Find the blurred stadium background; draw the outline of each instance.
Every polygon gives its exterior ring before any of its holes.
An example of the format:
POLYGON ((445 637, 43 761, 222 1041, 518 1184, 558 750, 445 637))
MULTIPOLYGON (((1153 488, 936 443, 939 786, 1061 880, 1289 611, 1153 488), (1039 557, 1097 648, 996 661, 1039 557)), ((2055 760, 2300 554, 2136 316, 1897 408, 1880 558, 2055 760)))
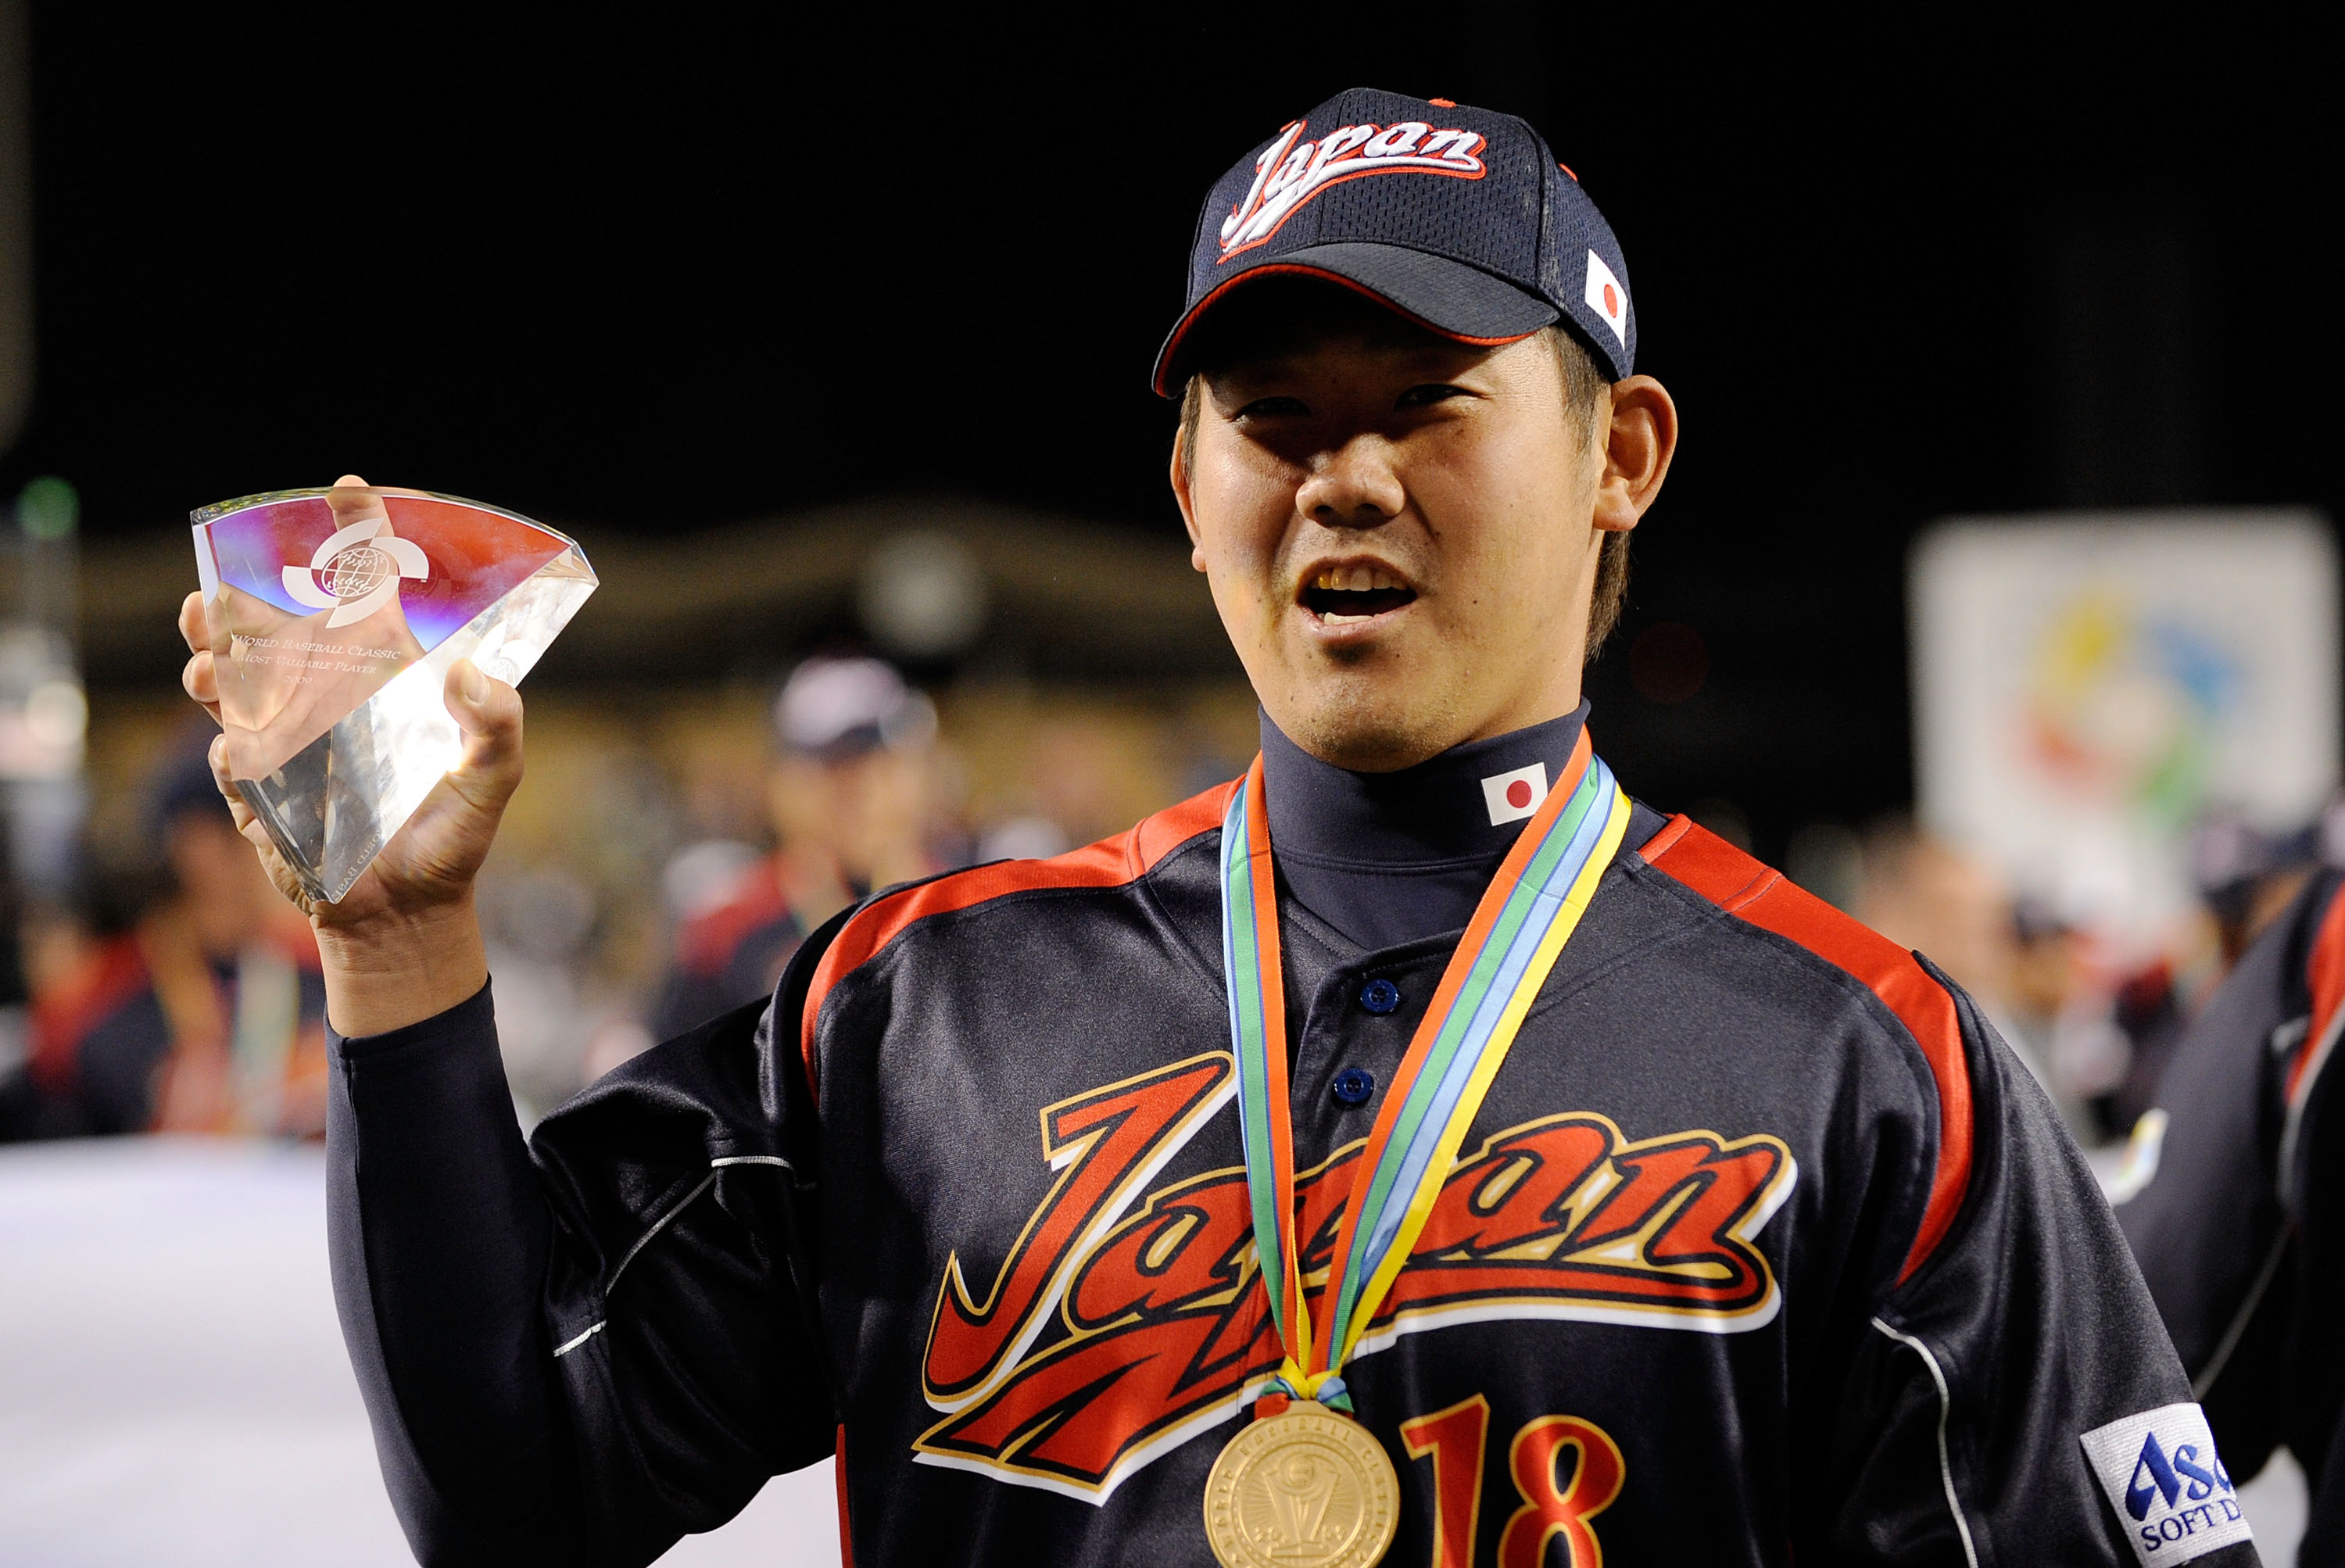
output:
MULTIPOLYGON (((175 897, 160 797, 192 737, 171 617, 195 578, 183 520, 199 504, 355 472, 511 505, 574 535, 604 585, 528 683, 530 773, 482 889, 517 1106, 530 1119, 647 1040, 681 951, 794 821, 774 743, 776 694, 808 655, 884 656, 935 708, 909 749, 910 833, 932 865, 1084 842, 1239 769, 1253 751, 1254 705, 1187 556, 1162 475, 1173 416, 1145 387, 1200 191, 1237 149, 1334 88, 1364 80, 1525 113, 1605 202, 1633 264, 1643 361, 1680 399, 1687 445, 1638 545, 1628 616, 1589 680, 1598 736, 1632 790, 1722 831, 1941 962, 1989 1002, 2116 1186, 2164 1044, 2296 876, 2345 847, 2333 810, 2340 717, 2333 524, 2341 504, 2326 80, 2278 20, 1912 20, 1901 39, 1785 19, 1708 35, 1606 8, 1495 4, 1443 18, 1163 16, 1122 47, 1101 15, 824 25, 787 11, 691 15, 624 5, 355 15, 264 5, 156 12, 0 0, 0 752, 13 946, 0 955, 0 1102, 19 1134, 89 1129, 41 1109, 28 1064, 107 941, 175 897)), ((0 1563, 395 1562, 401 1556, 326 1305, 314 1151, 297 1140, 39 1142, 0 1153, 0 1563)), ((834 1550, 821 1477, 795 1478, 676 1561, 817 1561, 834 1550)), ((2259 1492, 2268 1543, 2289 1534, 2285 1461, 2259 1492)))

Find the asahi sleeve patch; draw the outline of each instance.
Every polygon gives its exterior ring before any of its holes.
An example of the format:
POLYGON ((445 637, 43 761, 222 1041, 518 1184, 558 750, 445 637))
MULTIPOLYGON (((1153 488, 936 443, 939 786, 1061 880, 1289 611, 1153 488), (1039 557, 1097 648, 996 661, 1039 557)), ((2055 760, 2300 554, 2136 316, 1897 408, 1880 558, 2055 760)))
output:
POLYGON ((2145 1567, 2186 1563, 2222 1547, 2252 1539, 2231 1479, 2218 1459, 2209 1429, 2198 1403, 2178 1403, 2122 1419, 2083 1434, 2080 1439, 2089 1464, 2131 1539, 2137 1557, 2145 1567))

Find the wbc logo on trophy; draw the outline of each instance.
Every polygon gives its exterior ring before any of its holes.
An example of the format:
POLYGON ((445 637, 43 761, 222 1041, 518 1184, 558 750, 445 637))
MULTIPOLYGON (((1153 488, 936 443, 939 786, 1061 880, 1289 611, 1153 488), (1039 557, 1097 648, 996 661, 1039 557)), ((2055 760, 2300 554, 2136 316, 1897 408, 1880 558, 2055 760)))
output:
POLYGON ((352 524, 330 535, 317 548, 308 567, 282 566, 281 578, 286 592, 299 604, 332 612, 325 625, 330 629, 367 618, 397 598, 401 579, 427 580, 430 564, 422 549, 412 541, 383 534, 388 520, 377 518, 352 524))

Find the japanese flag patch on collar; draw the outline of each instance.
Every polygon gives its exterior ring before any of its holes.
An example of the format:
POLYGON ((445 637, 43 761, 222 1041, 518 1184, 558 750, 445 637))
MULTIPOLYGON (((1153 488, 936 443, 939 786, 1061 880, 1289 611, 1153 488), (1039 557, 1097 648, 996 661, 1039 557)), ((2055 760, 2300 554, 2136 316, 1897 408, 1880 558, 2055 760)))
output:
POLYGON ((2083 1434, 2080 1440, 2089 1463, 2126 1530, 2143 1565, 2187 1563, 2214 1550, 2252 1539, 2231 1480, 2219 1461, 2210 1431, 2198 1403, 2178 1403, 2125 1418, 2083 1434))
POLYGON ((1480 780, 1490 824, 1494 827, 1533 817, 1549 789, 1544 763, 1534 763, 1523 768, 1487 777, 1480 780))

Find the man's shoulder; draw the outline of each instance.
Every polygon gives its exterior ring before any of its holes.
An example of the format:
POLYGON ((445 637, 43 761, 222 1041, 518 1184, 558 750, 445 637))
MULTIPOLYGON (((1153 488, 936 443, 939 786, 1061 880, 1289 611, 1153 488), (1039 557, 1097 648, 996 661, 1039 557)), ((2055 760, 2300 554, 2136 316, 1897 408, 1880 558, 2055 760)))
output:
POLYGON ((1670 893, 1670 923, 1697 927, 1701 936, 1747 958, 1758 971, 1812 977, 1832 992, 1860 999, 1869 993, 1927 1050, 1933 1042, 1952 1037, 1958 1025, 1954 993, 1920 957, 1790 881, 1780 871, 1681 816, 1672 819, 1638 850, 1636 859, 1660 877, 1649 879, 1670 893))
POLYGON ((1122 833, 1050 859, 1001 860, 971 867, 884 891, 866 901, 828 942, 811 987, 817 995, 893 948, 932 936, 953 942, 969 917, 1010 921, 1039 899, 1061 903, 1051 895, 1129 892, 1160 873, 1185 848, 1218 830, 1233 784, 1220 785, 1151 816, 1122 833))
MULTIPOLYGON (((1200 857, 1188 852, 1218 831, 1235 781, 1215 787, 1146 818, 1127 831, 1050 859, 1003 860, 964 869, 882 891, 838 922, 810 937, 795 965, 799 980, 783 979, 782 997, 793 1013, 810 1084, 815 1079, 817 1026, 834 1002, 886 983, 907 961, 922 965, 929 989, 956 990, 953 973, 1000 978, 1049 955, 1064 968, 1069 950, 1100 947, 1146 917, 1133 912, 1144 901, 1162 902, 1162 881, 1200 857)), ((1183 879, 1187 902, 1209 895, 1210 869, 1183 879)), ((1101 952, 1076 952, 1073 967, 1090 972, 1101 952)))
POLYGON ((1855 1019, 1857 1032, 1905 1053, 1935 1099, 1938 1146, 1927 1211, 1908 1270, 1947 1229, 1968 1182, 1975 1114, 1974 1067, 1959 993, 1924 960, 1800 887, 1774 869, 1680 816, 1647 841, 1637 856, 1678 906, 1671 923, 1691 921, 1699 929, 1686 933, 1699 958, 1700 983, 1789 1002, 1795 1012, 1814 1008, 1815 1042, 1849 1037, 1843 1021, 1855 1019))

